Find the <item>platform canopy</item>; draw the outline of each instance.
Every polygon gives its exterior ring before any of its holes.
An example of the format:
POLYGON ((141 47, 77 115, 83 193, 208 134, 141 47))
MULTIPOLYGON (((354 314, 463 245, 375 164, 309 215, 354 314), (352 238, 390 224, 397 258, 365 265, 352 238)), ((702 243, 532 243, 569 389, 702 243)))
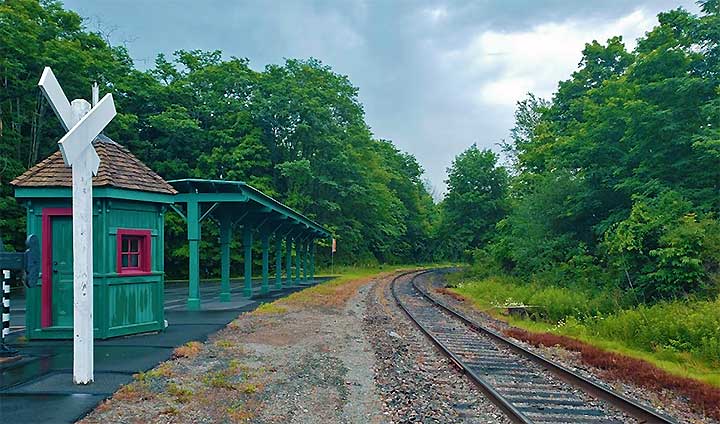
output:
POLYGON ((256 294, 252 285, 252 247, 254 236, 258 236, 261 241, 263 262, 262 283, 258 294, 265 295, 270 291, 268 280, 270 237, 274 238, 276 258, 276 288, 282 288, 282 246, 285 245, 286 285, 298 284, 308 278, 314 279, 314 240, 330 237, 330 232, 314 221, 247 184, 239 181, 190 179, 168 181, 179 192, 174 198, 175 202, 174 209, 187 221, 190 260, 189 267, 189 286, 188 309, 200 310, 199 285, 199 244, 202 222, 210 218, 220 226, 221 262, 221 301, 230 301, 229 248, 233 230, 241 227, 243 232, 243 245, 245 252, 245 296, 251 297, 256 294), (295 267, 292 263, 294 245, 295 267), (293 268, 295 275, 293 284, 293 268))

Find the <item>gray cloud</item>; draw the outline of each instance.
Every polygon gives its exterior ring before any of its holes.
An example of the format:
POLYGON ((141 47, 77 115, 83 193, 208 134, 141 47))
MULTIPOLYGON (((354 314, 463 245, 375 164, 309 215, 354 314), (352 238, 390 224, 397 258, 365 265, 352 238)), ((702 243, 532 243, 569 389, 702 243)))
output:
POLYGON ((681 6, 696 12, 698 7, 688 0, 652 0, 629 2, 625 0, 473 1, 436 2, 408 1, 338 1, 328 0, 263 2, 177 0, 168 2, 132 0, 119 1, 67 0, 64 4, 89 19, 89 29, 112 30, 110 38, 113 43, 126 45, 139 68, 150 68, 157 53, 169 54, 178 49, 222 50, 227 56, 248 57, 253 68, 260 69, 269 63, 281 63, 285 57, 315 57, 332 66, 335 71, 347 75, 360 90, 368 121, 377 137, 393 140, 399 147, 416 155, 434 185, 443 190, 446 169, 454 156, 473 143, 491 148, 508 135, 512 122, 514 94, 507 88, 530 86, 540 91, 552 90, 558 79, 569 75, 579 56, 574 47, 541 61, 546 65, 557 62, 557 66, 527 76, 522 73, 522 56, 506 50, 519 47, 492 44, 514 41, 514 34, 527 34, 519 40, 534 40, 549 31, 559 37, 567 33, 586 41, 615 28, 639 34, 651 28, 629 28, 615 23, 638 11, 647 19, 658 12, 681 6), (502 105, 487 99, 492 95, 506 96, 502 105), (507 79, 519 68, 515 79, 507 79))

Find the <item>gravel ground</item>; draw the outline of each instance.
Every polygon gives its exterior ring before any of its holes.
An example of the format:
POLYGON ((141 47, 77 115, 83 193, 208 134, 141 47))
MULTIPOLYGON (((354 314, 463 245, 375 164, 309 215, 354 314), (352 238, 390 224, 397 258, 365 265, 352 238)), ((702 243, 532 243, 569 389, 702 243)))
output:
MULTIPOLYGON (((359 324, 360 312, 364 306, 364 295, 358 294, 341 310, 301 310, 295 313, 282 315, 281 322, 271 330, 264 326, 253 333, 252 342, 246 344, 262 361, 265 366, 271 365, 275 371, 262 392, 260 410, 253 421, 282 423, 381 422, 379 399, 376 395, 371 372, 373 361, 372 350, 364 338, 360 337, 355 330, 359 324)), ((360 288, 361 293, 368 288, 360 288)))
MULTIPOLYGON (((122 389, 83 419, 83 423, 203 423, 230 422, 281 423, 507 423, 507 419, 414 325, 394 302, 390 292, 390 276, 369 281, 360 281, 322 292, 314 292, 296 301, 283 301, 261 313, 243 314, 218 333, 211 335, 206 343, 193 343, 176 349, 176 357, 147 372, 136 375, 136 381, 122 389)), ((574 353, 555 348, 540 349, 571 367, 583 368, 592 376, 594 371, 581 364, 574 353)), ((711 422, 658 396, 659 401, 684 422, 711 422)), ((491 320, 484 315, 451 298, 445 297, 479 319, 491 320)), ((627 392, 642 393, 639 389, 613 382, 627 392)), ((653 399, 643 392, 642 398, 653 399)), ((502 323, 492 320, 498 328, 502 323)))
POLYGON ((198 351, 183 347, 178 358, 165 362, 153 370, 137 376, 135 382, 123 388, 84 419, 82 423, 204 423, 227 422, 290 423, 377 423, 386 421, 382 414, 381 401, 376 393, 373 373, 374 351, 359 331, 365 302, 366 286, 342 307, 300 307, 263 314, 251 313, 242 315, 221 331, 211 336, 206 343, 193 345, 198 351))
POLYGON ((367 295, 367 306, 362 326, 366 339, 371 340, 375 351, 375 379, 383 404, 383 413, 388 422, 455 423, 508 423, 507 418, 471 383, 431 343, 414 325, 394 302, 390 292, 390 278, 377 281, 367 295))
POLYGON ((411 323, 391 300, 389 289, 390 278, 384 277, 372 281, 354 282, 338 288, 312 292, 307 296, 278 302, 275 306, 253 313, 243 314, 218 333, 211 335, 206 343, 194 342, 176 349, 175 358, 161 364, 153 370, 137 375, 134 382, 122 388, 83 419, 81 423, 218 423, 222 422, 295 423, 507 423, 505 416, 477 390, 411 323))
MULTIPOLYGON (((697 424, 703 423, 710 424, 720 424, 717 420, 707 417, 699 411, 694 410, 687 400, 673 392, 665 390, 661 391, 651 390, 623 381, 607 378, 603 370, 590 366, 583 361, 578 352, 569 351, 558 346, 548 347, 537 347, 520 340, 513 339, 524 347, 565 366, 577 372, 586 377, 613 388, 614 390, 671 416, 680 423, 697 424)), ((419 282, 421 286, 426 288, 448 305, 461 311, 478 322, 500 331, 509 328, 508 324, 476 309, 468 302, 461 301, 456 298, 437 290, 446 286, 443 278, 427 278, 419 282)))

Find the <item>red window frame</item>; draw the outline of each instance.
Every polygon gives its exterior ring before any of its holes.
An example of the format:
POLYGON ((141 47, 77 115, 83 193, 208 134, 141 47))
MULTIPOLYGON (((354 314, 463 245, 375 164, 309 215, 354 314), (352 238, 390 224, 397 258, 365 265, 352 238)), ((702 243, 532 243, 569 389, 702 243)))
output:
MULTIPOLYGON (((152 255, 151 244, 151 230, 124 229, 117 229, 117 273, 123 275, 143 275, 151 272, 152 255), (123 239, 134 240, 138 240, 137 248, 137 252, 128 250, 126 251, 123 250, 123 239), (138 256, 138 262, 137 266, 123 266, 123 256, 138 256)), ((128 259, 128 265, 131 262, 128 259)))

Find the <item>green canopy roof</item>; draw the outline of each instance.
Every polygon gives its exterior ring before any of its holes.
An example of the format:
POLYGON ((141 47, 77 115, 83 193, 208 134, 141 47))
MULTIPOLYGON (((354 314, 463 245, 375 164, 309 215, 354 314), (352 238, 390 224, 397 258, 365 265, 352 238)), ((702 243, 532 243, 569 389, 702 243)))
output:
POLYGON ((244 182, 234 181, 199 179, 179 179, 168 181, 179 193, 175 197, 175 203, 186 203, 190 201, 196 201, 200 203, 212 203, 216 205, 205 213, 212 213, 213 209, 222 210, 224 206, 234 207, 239 203, 245 203, 250 204, 252 209, 258 214, 279 219, 285 220, 307 229, 306 233, 311 233, 322 238, 330 237, 330 232, 319 224, 244 182))

